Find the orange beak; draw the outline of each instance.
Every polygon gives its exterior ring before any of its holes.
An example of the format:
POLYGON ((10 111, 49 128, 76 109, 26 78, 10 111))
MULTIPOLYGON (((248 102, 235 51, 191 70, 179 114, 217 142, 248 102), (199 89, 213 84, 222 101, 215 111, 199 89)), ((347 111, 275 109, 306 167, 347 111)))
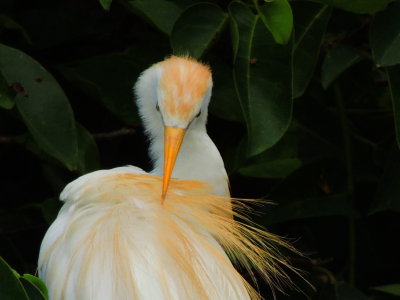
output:
POLYGON ((182 143, 186 130, 179 128, 166 126, 164 136, 164 173, 163 178, 162 197, 162 201, 164 201, 168 188, 173 169, 179 152, 180 147, 182 143))

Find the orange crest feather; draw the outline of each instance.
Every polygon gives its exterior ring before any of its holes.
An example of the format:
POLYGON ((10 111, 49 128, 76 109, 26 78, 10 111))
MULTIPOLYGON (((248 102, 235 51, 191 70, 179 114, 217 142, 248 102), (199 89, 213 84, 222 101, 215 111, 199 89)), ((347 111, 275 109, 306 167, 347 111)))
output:
POLYGON ((202 100, 211 82, 211 71, 208 66, 188 57, 183 57, 171 56, 171 57, 159 63, 158 65, 162 66, 164 71, 161 80, 161 86, 165 94, 165 109, 170 115, 179 116, 187 122, 191 116, 193 106, 194 107, 202 100))

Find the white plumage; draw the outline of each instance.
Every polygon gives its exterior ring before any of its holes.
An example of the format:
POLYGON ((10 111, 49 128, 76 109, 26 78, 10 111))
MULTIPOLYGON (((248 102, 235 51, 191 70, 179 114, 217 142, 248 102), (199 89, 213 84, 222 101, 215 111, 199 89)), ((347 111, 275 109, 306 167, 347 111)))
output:
POLYGON ((82 176, 66 186, 60 197, 65 202, 57 218, 46 234, 42 243, 39 260, 39 275, 48 285, 50 300, 117 300, 138 299, 142 300, 185 299, 252 299, 260 297, 234 268, 229 257, 247 269, 255 268, 272 284, 279 278, 287 278, 280 265, 290 266, 280 256, 275 246, 282 245, 291 248, 275 236, 233 220, 232 206, 238 211, 247 209, 242 202, 229 198, 228 181, 221 156, 206 132, 207 109, 211 94, 211 74, 208 67, 188 58, 172 57, 144 71, 135 88, 140 113, 151 141, 150 152, 155 167, 152 173, 148 174, 139 168, 130 166, 98 171, 82 176), (166 140, 172 131, 172 142, 166 140), (173 167, 172 178, 169 183, 169 177, 173 167), (180 152, 173 168, 179 148, 180 152), (180 142, 185 134, 181 147, 180 142))

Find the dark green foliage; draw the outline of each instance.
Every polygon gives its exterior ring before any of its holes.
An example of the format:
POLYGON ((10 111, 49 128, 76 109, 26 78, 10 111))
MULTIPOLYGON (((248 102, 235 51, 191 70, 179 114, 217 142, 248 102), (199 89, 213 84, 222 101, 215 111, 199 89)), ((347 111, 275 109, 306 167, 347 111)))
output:
POLYGON ((236 87, 246 123, 248 132, 248 156, 258 154, 275 144, 283 135, 290 123, 292 111, 291 66, 291 60, 292 42, 282 45, 276 43, 272 35, 264 24, 259 14, 254 14, 250 8, 238 2, 234 2, 229 5, 232 27, 232 37, 234 49, 234 76, 236 87))
POLYGON ((172 30, 170 39, 173 52, 176 55, 189 55, 194 58, 200 58, 216 37, 216 36, 223 28, 227 20, 227 14, 217 6, 206 3, 201 3, 190 7, 184 11, 182 13, 176 21, 172 30))
MULTIPOLYGON (((0 189, 0 257, 0 299, 47 299, 47 292, 40 279, 28 274, 21 276, 16 272, 35 274, 39 246, 46 229, 56 216, 61 204, 57 198, 63 187, 76 177, 94 170, 132 164, 148 170, 150 165, 146 152, 147 146, 134 102, 132 88, 141 71, 171 54, 188 54, 211 65, 214 83, 208 130, 224 157, 230 175, 233 197, 262 198, 274 201, 276 205, 255 208, 254 220, 274 232, 299 240, 293 244, 312 258, 291 258, 294 264, 308 273, 304 276, 317 288, 313 290, 296 280, 304 295, 288 290, 287 295, 277 295, 277 299, 395 299, 399 294, 400 247, 395 243, 400 231, 400 42, 400 0, 394 0, 252 0, 241 1, 153 0, 63 0, 53 1, 1 0, 0 5, 0 165, 2 174, 0 189)), ((260 291, 267 299, 270 295, 269 288, 259 281, 260 291)))
POLYGON ((287 0, 276 0, 268 2, 263 5, 259 6, 257 1, 255 2, 258 13, 265 25, 271 32, 276 42, 280 44, 285 44, 289 41, 292 32, 293 24, 293 17, 291 7, 287 0))
POLYGON ((386 285, 375 287, 372 289, 396 296, 400 296, 400 284, 393 284, 389 285, 386 285))
POLYGON ((293 60, 293 97, 296 98, 302 95, 307 87, 311 78, 312 78, 323 40, 327 24, 329 20, 331 9, 325 5, 321 5, 309 2, 293 2, 295 29, 294 33, 293 60))
POLYGON ((395 65, 400 63, 400 54, 398 50, 400 46, 400 21, 399 17, 400 11, 400 3, 396 2, 389 9, 377 14, 374 19, 370 32, 370 39, 373 57, 376 63, 381 66, 388 66, 395 65))
POLYGON ((332 82, 333 82, 344 72, 349 68, 359 61, 361 57, 360 53, 352 48, 345 46, 340 45, 340 46, 333 48, 327 52, 323 62, 322 61, 321 76, 321 83, 324 89, 328 88, 332 82))
POLYGON ((63 91, 51 74, 50 74, 36 61, 19 50, 4 45, 0 45, 0 68, 6 83, 15 90, 16 94, 14 101, 23 120, 39 147, 62 162, 70 170, 76 169, 77 165, 77 141, 75 124, 73 114, 68 100, 63 91))
POLYGON ((350 1, 346 0, 315 0, 315 1, 327 4, 345 10, 356 13, 367 13, 372 14, 384 9, 392 0, 354 0, 350 1))
POLYGON ((47 290, 43 282, 38 278, 34 276, 29 274, 25 274, 21 276, 15 271, 0 257, 0 295, 1 299, 8 300, 47 300, 48 298, 47 294, 47 290))
POLYGON ((14 299, 29 299, 21 283, 18 279, 18 276, 0 256, 0 270, 1 274, 0 281, 0 287, 1 285, 0 293, 1 299, 11 300, 14 299))

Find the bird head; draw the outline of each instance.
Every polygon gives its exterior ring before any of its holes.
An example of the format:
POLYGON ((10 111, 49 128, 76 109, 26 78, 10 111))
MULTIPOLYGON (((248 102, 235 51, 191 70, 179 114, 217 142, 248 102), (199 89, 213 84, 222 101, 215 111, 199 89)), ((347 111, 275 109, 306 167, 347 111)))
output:
POLYGON ((167 192, 169 183, 178 153, 186 132, 189 130, 205 130, 205 125, 207 117, 207 109, 211 94, 212 83, 211 72, 208 66, 188 57, 183 57, 171 56, 165 60, 154 65, 142 73, 135 87, 138 103, 139 111, 144 123, 145 127, 151 138, 160 138, 160 133, 164 133, 164 167, 162 197, 164 199, 167 192))

